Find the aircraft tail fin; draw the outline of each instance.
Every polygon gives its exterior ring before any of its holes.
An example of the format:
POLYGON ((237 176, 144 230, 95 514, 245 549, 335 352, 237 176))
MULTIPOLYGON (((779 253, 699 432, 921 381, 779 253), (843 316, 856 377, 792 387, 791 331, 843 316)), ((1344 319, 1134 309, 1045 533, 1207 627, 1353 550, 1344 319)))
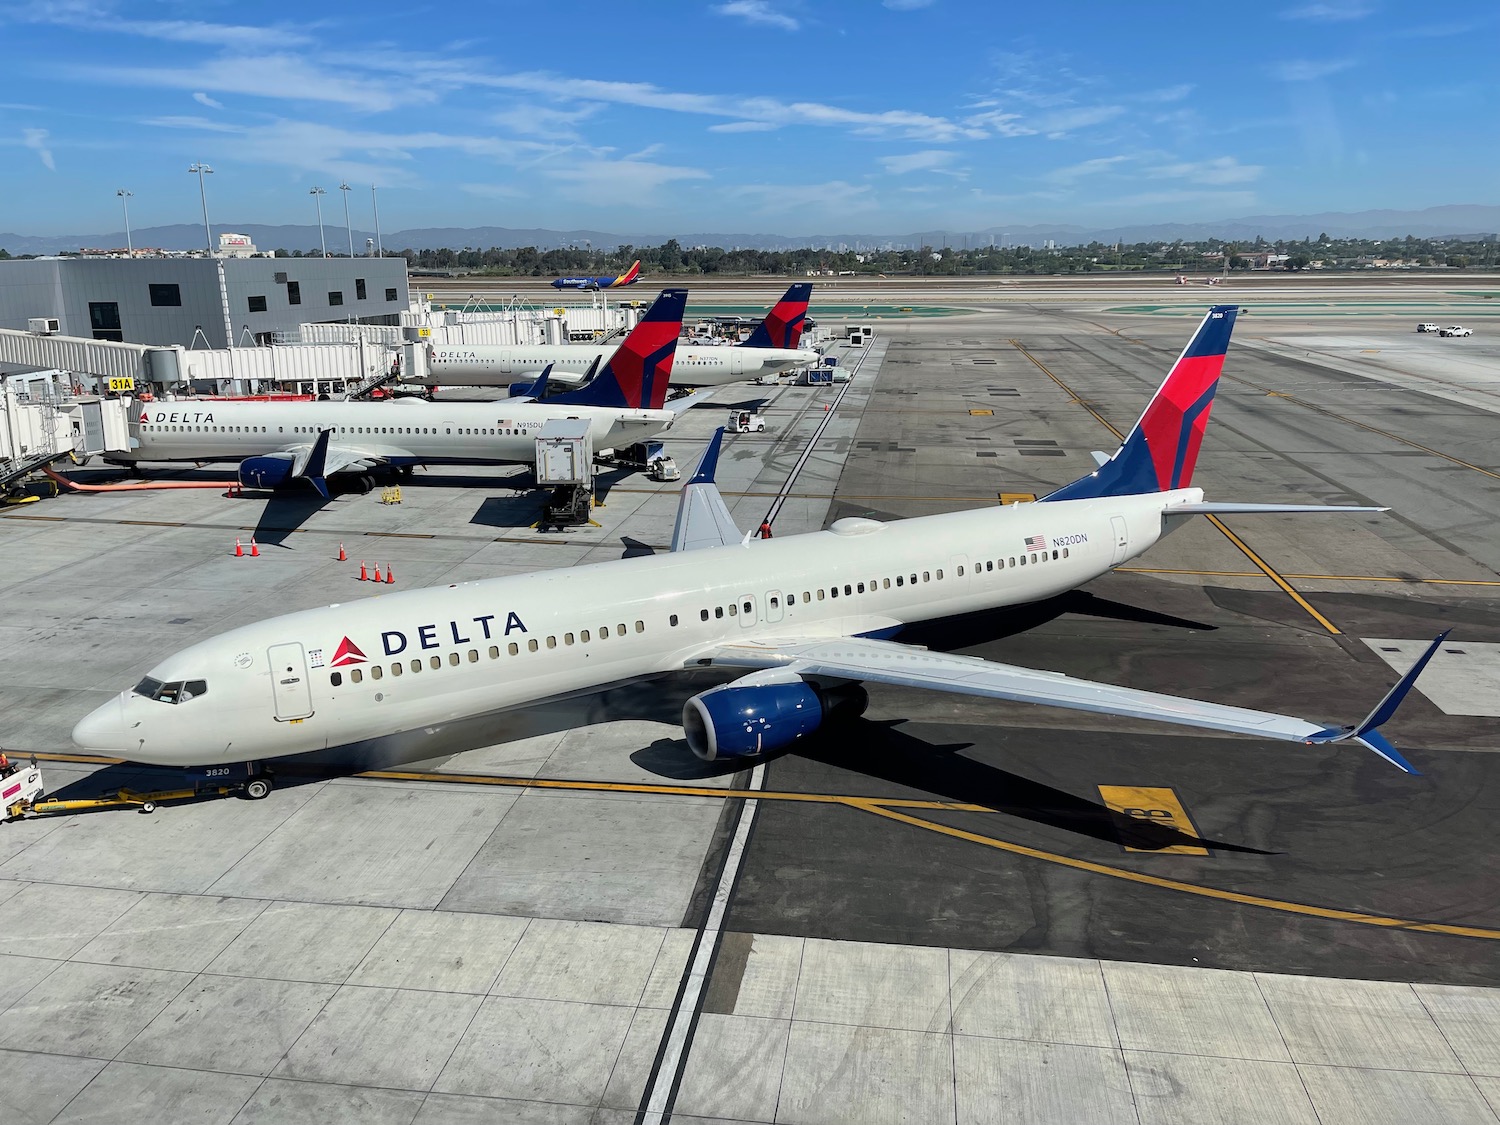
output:
POLYGON ((625 273, 617 277, 612 284, 614 286, 623 286, 635 283, 639 279, 641 262, 638 258, 625 273))
POLYGON ((674 552, 710 548, 740 543, 744 540, 716 486, 715 477, 725 428, 719 427, 702 454, 694 474, 682 490, 670 548, 674 552))
POLYGON ((1092 473, 1042 498, 1047 501, 1147 494, 1189 487, 1238 310, 1235 305, 1218 305, 1211 308, 1141 416, 1117 451, 1092 473))
POLYGON ((549 399, 548 403, 633 409, 661 410, 665 402, 676 348, 681 329, 687 294, 687 289, 664 289, 645 314, 591 381, 584 386, 549 399))
POLYGON ((812 283, 793 283, 748 338, 739 345, 743 347, 770 348, 794 350, 798 348, 806 319, 812 287, 812 283))

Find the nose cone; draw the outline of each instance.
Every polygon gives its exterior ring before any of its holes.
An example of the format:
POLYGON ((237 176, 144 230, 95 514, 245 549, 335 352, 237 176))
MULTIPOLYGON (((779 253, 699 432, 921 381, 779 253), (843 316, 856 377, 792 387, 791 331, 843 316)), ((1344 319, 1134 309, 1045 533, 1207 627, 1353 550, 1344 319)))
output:
POLYGON ((72 740, 80 748, 91 751, 112 753, 117 755, 125 753, 128 745, 122 698, 117 696, 90 713, 77 723, 72 732, 72 740))

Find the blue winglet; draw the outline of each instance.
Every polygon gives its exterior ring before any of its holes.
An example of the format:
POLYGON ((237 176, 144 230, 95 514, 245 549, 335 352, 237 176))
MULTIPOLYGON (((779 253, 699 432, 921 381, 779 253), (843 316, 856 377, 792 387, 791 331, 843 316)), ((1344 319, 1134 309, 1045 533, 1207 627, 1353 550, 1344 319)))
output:
POLYGON ((326 463, 328 450, 333 430, 330 428, 320 431, 301 474, 325 500, 331 499, 326 480, 326 463))
POLYGON ((1437 636, 1413 665, 1387 693, 1380 702, 1361 723, 1352 727, 1330 727, 1306 739, 1311 744, 1331 743, 1349 740, 1357 741, 1405 772, 1414 775, 1421 775, 1377 729, 1390 720, 1427 665, 1450 634, 1451 630, 1445 630, 1437 636))
POLYGON ((536 400, 542 399, 545 395, 554 364, 546 364, 540 375, 530 388, 522 393, 536 400))
POLYGON ((693 477, 689 480, 688 484, 714 483, 725 427, 718 427, 701 456, 693 477))

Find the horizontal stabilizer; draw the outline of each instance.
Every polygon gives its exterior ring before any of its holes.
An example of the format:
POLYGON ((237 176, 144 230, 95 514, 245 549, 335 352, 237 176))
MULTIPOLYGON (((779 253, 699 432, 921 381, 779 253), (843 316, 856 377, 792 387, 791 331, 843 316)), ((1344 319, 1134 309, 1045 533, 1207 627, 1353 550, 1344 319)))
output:
POLYGON ((676 552, 711 548, 741 543, 743 539, 716 486, 715 475, 725 429, 719 427, 702 454, 693 476, 682 490, 670 550, 676 552))
POLYGON ((1163 515, 1220 515, 1243 514, 1326 514, 1379 513, 1389 511, 1388 507, 1362 506, 1200 502, 1172 505, 1163 510, 1163 515))

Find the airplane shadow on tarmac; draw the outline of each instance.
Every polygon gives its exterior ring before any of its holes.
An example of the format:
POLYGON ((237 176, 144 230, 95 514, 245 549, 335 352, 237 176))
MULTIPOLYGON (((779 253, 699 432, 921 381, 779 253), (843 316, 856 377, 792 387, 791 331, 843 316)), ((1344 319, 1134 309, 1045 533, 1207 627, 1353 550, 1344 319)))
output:
MULTIPOLYGON (((1191 835, 1171 827, 1134 818, 1094 801, 962 755, 969 743, 933 745, 899 729, 902 721, 855 720, 835 726, 797 745, 791 753, 803 759, 953 801, 978 805, 1000 814, 1086 836, 1113 845, 1151 851, 1183 845, 1259 855, 1277 854, 1255 848, 1191 835)), ((931 812, 917 811, 914 816, 932 816, 931 812)))

